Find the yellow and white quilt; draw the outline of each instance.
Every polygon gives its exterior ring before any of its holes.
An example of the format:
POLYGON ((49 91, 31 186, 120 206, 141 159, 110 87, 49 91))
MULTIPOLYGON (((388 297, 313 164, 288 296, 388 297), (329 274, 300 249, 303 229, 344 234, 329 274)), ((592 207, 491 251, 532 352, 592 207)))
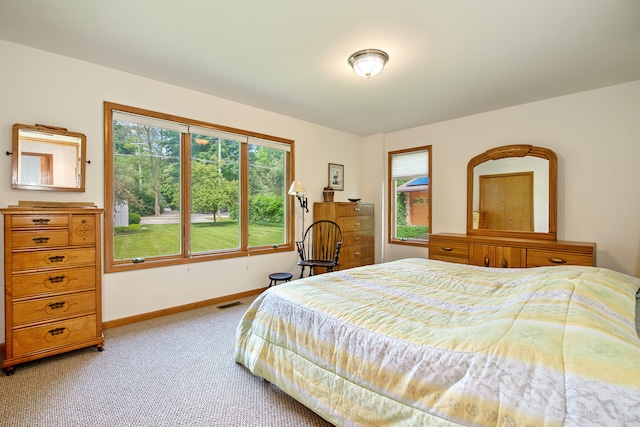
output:
POLYGON ((640 280, 611 270, 592 267, 544 267, 532 269, 492 269, 414 258, 320 275, 279 285, 261 294, 247 311, 237 328, 236 361, 272 383, 332 423, 341 426, 354 425, 433 426, 461 425, 479 426, 619 426, 640 425, 640 342, 635 327, 635 296, 640 280))

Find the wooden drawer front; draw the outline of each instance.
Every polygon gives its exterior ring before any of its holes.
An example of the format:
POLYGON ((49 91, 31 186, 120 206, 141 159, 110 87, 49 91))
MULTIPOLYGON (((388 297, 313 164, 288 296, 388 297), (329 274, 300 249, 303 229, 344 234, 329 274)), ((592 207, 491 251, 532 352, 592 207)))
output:
POLYGON ((65 249, 45 251, 21 252, 12 254, 12 263, 13 271, 21 271, 45 267, 50 268, 87 264, 95 264, 95 248, 84 248, 82 249, 65 249))
POLYGON ((24 231, 17 231, 12 233, 11 237, 12 247, 15 249, 27 248, 50 247, 68 246, 68 232, 65 228, 60 230, 46 230, 24 231))
POLYGON ((344 262, 340 262, 337 270, 346 270, 346 269, 358 267, 366 265, 370 265, 374 263, 374 258, 372 257, 368 257, 370 258, 365 258, 349 261, 344 262))
POLYGON ((566 265, 572 265, 593 266, 593 258, 591 254, 585 254, 557 251, 549 251, 529 249, 527 252, 527 267, 549 266, 566 265))
POLYGON ((352 246, 350 247, 342 248, 340 253, 340 257, 339 259, 340 263, 355 260, 367 258, 372 258, 374 255, 374 248, 371 246, 352 246))
POLYGON ((55 215, 45 214, 43 215, 12 215, 11 224, 12 228, 33 228, 56 227, 68 227, 68 215, 55 215))
POLYGON ((374 209, 373 205, 369 204, 358 204, 354 203, 352 204, 340 204, 336 205, 336 217, 361 216, 374 216, 374 209))
POLYGON ((343 232, 343 242, 342 247, 344 248, 349 246, 360 245, 374 245, 374 237, 372 232, 368 231, 361 232, 356 231, 352 232, 343 232))
POLYGON ((14 303, 13 308, 13 315, 14 325, 51 320, 83 314, 95 314, 96 310, 96 298, 95 291, 63 295, 14 303))
POLYGON ((96 237, 96 232, 95 216, 91 215, 73 215, 72 220, 70 237, 72 245, 79 244, 90 244, 95 243, 96 237))
POLYGON ((457 242, 431 239, 429 243, 429 259, 438 259, 445 258, 450 259, 452 258, 465 260, 465 264, 469 257, 469 245, 464 242, 457 242))
POLYGON ((17 274, 12 276, 13 286, 13 297, 18 298, 46 293, 70 291, 95 288, 96 282, 96 272, 94 267, 71 269, 62 271, 58 270, 44 273, 24 274, 17 274))
POLYGON ((22 355, 69 345, 96 338, 96 315, 89 315, 87 316, 55 322, 44 325, 14 330, 13 335, 13 356, 14 358, 22 355))
POLYGON ((362 217, 346 217, 338 218, 336 221, 341 228, 344 233, 353 231, 372 230, 374 222, 373 217, 369 216, 364 216, 362 217))

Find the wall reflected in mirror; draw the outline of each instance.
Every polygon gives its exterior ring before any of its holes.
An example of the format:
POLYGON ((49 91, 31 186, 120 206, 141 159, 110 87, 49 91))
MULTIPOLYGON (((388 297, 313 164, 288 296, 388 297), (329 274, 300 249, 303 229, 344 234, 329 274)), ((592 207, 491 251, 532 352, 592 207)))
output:
POLYGON ((39 125, 34 126, 15 124, 13 128, 13 137, 12 188, 22 189, 58 191, 84 191, 85 185, 85 164, 86 138, 84 134, 68 131, 64 128, 39 125))

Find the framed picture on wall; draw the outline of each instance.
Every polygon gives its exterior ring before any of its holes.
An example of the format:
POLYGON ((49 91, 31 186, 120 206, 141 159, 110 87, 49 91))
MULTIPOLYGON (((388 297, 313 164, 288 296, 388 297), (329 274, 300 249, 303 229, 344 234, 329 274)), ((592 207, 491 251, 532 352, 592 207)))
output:
POLYGON ((329 163, 328 168, 328 180, 329 186, 331 186, 334 190, 339 191, 344 191, 344 165, 329 163))

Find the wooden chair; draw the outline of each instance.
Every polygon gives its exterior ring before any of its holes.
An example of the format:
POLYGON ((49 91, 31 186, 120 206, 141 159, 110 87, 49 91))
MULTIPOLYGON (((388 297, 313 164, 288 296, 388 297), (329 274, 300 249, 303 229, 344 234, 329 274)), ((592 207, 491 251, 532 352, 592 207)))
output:
POLYGON ((319 220, 310 225, 306 230, 301 241, 296 242, 297 249, 300 257, 298 264, 301 268, 300 279, 304 276, 305 267, 310 269, 309 276, 313 275, 315 267, 326 268, 327 272, 331 272, 338 265, 340 250, 342 243, 342 231, 338 224, 332 221, 326 220, 319 220))

